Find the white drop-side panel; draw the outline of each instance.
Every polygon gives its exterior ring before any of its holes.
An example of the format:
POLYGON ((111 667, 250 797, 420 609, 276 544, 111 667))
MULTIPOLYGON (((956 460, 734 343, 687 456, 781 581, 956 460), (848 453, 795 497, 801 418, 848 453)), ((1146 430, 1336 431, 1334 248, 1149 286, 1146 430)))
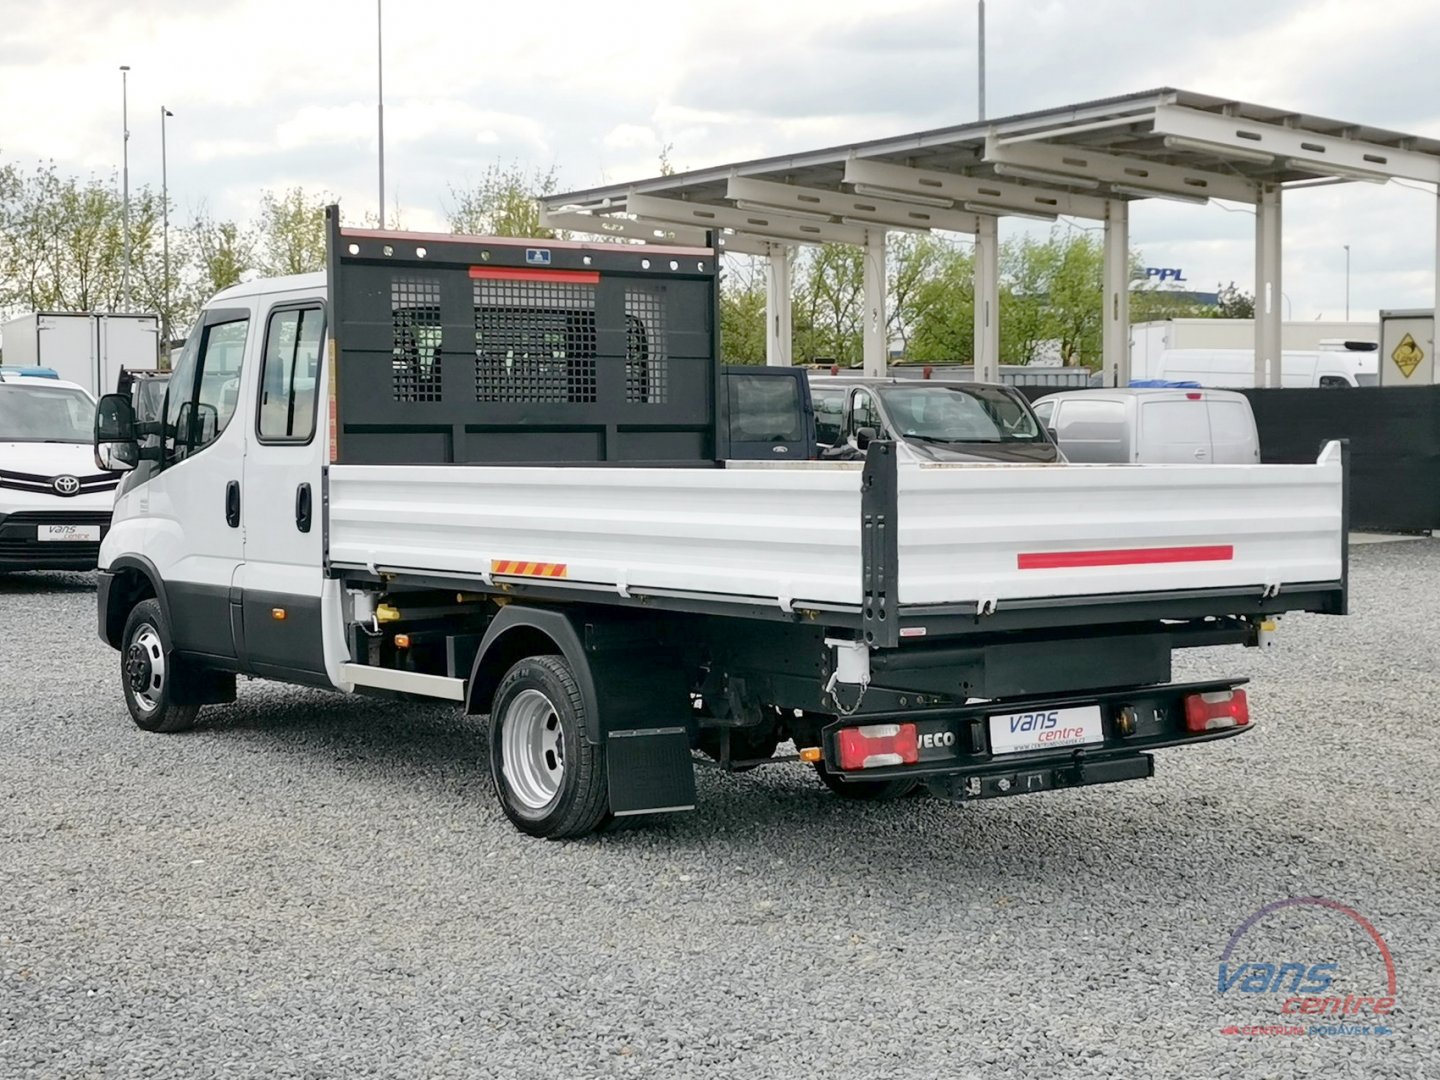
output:
MULTIPOLYGON (((858 605, 862 596, 860 468, 794 462, 786 466, 706 470, 384 466, 335 466, 330 469, 330 556, 338 564, 485 576, 494 560, 565 564, 565 582, 619 590, 684 592, 803 605, 858 605)), ((1317 465, 1033 466, 901 463, 899 470, 899 603, 915 605, 1337 581, 1342 576, 1342 469, 1337 446, 1317 465), (1021 570, 1020 555, 1196 547, 1232 549, 1224 559, 1021 570)))
POLYGON ((335 562, 485 575, 494 560, 565 564, 567 581, 611 588, 709 593, 735 597, 856 604, 861 600, 860 469, 700 469, 426 466, 333 466, 330 471, 330 558, 335 562))
POLYGON ((1337 446, 1317 465, 1084 465, 1033 467, 924 465, 899 470, 899 602, 904 605, 1252 586, 1334 582, 1342 576, 1342 468, 1337 446), (1069 553, 1188 549, 1231 547, 1230 558, 1123 565, 1022 569, 1020 556, 1069 553))

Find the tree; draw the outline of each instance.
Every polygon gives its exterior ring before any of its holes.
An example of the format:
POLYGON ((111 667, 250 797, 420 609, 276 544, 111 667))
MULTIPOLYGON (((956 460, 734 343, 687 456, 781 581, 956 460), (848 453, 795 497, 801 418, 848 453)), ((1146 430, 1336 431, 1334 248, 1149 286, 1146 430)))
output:
POLYGON ((974 362, 974 327, 973 252, 956 246, 941 247, 936 263, 928 275, 920 281, 914 297, 915 325, 906 348, 906 359, 913 361, 931 363, 974 362))
POLYGON ((1218 306, 1212 310, 1216 318, 1245 319, 1253 319, 1255 315, 1255 297, 1253 293, 1242 291, 1233 281, 1225 286, 1217 286, 1218 306))
POLYGON ((723 362, 731 364, 764 364, 766 360, 766 325, 767 291, 764 273, 755 259, 748 256, 725 256, 725 267, 722 275, 720 301, 721 343, 723 362))
POLYGON ((336 200, 326 192, 311 196, 302 187, 294 187, 278 194, 267 190, 261 196, 255 242, 256 266, 265 276, 282 276, 324 270, 326 250, 325 207, 336 200))
POLYGON ((452 232, 459 234, 563 239, 563 233, 542 226, 537 198, 553 194, 558 187, 558 172, 553 165, 547 170, 537 169, 529 173, 517 163, 505 164, 498 161, 489 167, 480 182, 468 188, 448 187, 454 205, 447 208, 448 225, 452 232))

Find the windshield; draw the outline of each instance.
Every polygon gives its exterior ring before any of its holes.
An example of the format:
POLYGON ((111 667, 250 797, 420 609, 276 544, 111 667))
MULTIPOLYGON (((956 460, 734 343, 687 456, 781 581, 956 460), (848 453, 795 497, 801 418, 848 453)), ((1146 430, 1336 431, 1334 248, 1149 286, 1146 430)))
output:
POLYGON ((1020 400, 1003 389, 992 387, 960 387, 932 384, 914 386, 906 385, 878 387, 877 391, 898 436, 926 441, 975 443, 1044 442, 1044 437, 1033 417, 1020 400))
POLYGON ((11 384, 0 385, 0 442, 42 442, 91 443, 96 404, 82 390, 55 386, 11 384))

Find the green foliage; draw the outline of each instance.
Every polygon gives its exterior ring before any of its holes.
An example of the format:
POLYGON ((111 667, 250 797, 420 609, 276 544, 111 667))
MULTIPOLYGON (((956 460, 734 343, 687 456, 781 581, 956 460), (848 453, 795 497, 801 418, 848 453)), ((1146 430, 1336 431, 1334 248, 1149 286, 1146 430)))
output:
POLYGON ((312 195, 299 186, 277 194, 266 190, 261 197, 255 245, 257 267, 264 276, 281 276, 324 270, 326 253, 325 207, 336 200, 327 193, 312 195))
POLYGON ((1214 317, 1232 319, 1253 319, 1255 315, 1255 294, 1239 289, 1232 280, 1227 286, 1217 286, 1218 307, 1207 309, 1214 317))
POLYGON ((766 360, 766 307, 767 303, 766 272, 763 262, 751 257, 725 255, 722 264, 720 299, 721 345, 723 362, 730 364, 764 364, 766 360))
POLYGON ((938 249, 935 267, 918 284, 913 305, 915 324, 905 350, 906 359, 919 362, 973 362, 974 326, 973 253, 963 248, 945 246, 931 240, 938 249))
POLYGON ((518 163, 505 164, 498 161, 489 167, 479 183, 467 188, 450 187, 449 192, 454 204, 446 209, 449 229, 456 234, 528 237, 543 239, 563 239, 562 233, 541 226, 538 198, 553 194, 558 186, 558 173, 555 167, 528 172, 518 163))

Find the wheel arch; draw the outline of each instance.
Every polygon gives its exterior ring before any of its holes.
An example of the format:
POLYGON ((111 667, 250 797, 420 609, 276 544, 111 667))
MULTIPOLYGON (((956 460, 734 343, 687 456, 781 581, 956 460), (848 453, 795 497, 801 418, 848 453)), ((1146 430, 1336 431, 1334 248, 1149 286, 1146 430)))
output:
POLYGON ((564 612, 507 604, 490 624, 479 646, 468 683, 465 709, 468 714, 488 714, 500 682, 513 664, 529 656, 558 654, 564 657, 579 685, 586 708, 586 737, 594 744, 603 741, 596 688, 583 641, 582 629, 564 612))
POLYGON ((146 599, 156 598, 167 626, 173 625, 163 579, 152 562, 143 556, 127 555, 116 558, 106 572, 107 584, 100 597, 100 619, 102 638, 113 648, 119 649, 126 621, 131 610, 146 599))

